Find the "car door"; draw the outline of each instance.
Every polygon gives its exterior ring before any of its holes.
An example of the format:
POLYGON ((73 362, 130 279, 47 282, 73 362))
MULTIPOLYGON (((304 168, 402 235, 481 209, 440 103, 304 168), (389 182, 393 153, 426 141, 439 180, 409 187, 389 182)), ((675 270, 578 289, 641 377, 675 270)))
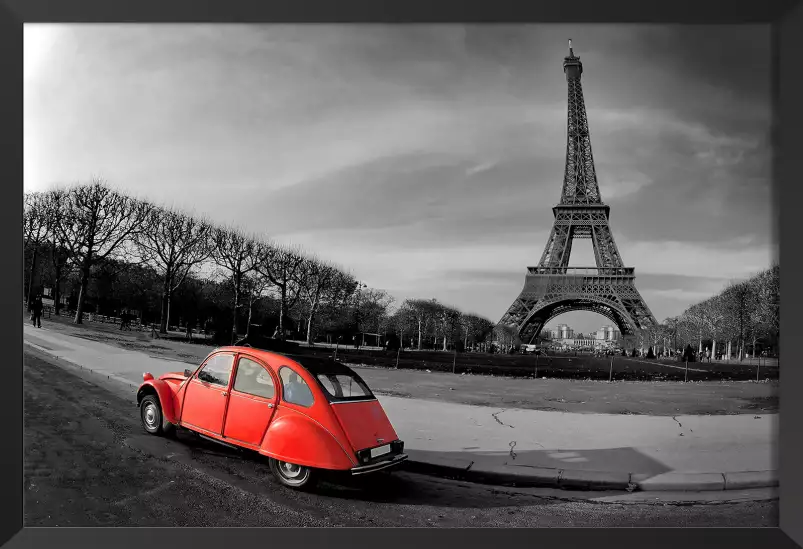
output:
POLYGON ((222 434, 224 417, 232 372, 234 363, 234 353, 218 353, 208 359, 202 368, 188 381, 182 409, 181 424, 191 429, 196 428, 218 436, 222 434))
POLYGON ((261 444, 274 412, 277 398, 276 381, 273 375, 267 367, 251 357, 239 355, 234 381, 230 393, 223 434, 224 438, 257 447, 261 444))

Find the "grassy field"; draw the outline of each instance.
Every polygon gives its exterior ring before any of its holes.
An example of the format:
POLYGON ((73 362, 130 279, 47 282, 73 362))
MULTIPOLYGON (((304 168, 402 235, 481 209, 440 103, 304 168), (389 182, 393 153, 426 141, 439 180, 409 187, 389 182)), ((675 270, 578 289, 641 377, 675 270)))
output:
MULTIPOLYGON (((614 380, 641 381, 738 381, 756 380, 776 380, 779 376, 779 367, 735 362, 689 363, 687 372, 684 363, 669 359, 657 360, 653 359, 614 357, 575 356, 567 354, 538 357, 531 355, 493 355, 482 353, 463 353, 456 356, 452 353, 433 351, 404 351, 398 355, 398 369, 425 370, 441 372, 520 377, 535 377, 537 371, 537 377, 583 380, 608 380, 611 375, 614 380)), ((355 350, 351 348, 340 348, 337 357, 348 363, 389 368, 395 368, 397 361, 397 352, 355 350)), ((311 349, 307 351, 320 355, 332 355, 331 349, 311 349)))
MULTIPOLYGON (((534 379, 536 360, 534 356, 469 354, 458 354, 455 375, 451 374, 454 356, 449 353, 407 351, 400 354, 398 371, 395 367, 396 353, 339 348, 337 357, 354 366, 376 393, 465 404, 571 412, 665 415, 698 414, 740 414, 778 412, 778 367, 760 368, 761 383, 755 383, 756 365, 689 363, 689 383, 675 383, 684 379, 685 371, 682 363, 613 357, 613 383, 607 383, 611 359, 567 356, 538 359, 538 380, 534 379)), ((119 325, 97 323, 73 324, 70 318, 54 317, 44 321, 43 326, 54 331, 141 352, 156 357, 198 364, 214 347, 199 339, 190 344, 178 333, 154 339, 149 332, 119 331, 119 325)), ((306 349, 302 352, 329 356, 334 350, 320 348, 306 349)))

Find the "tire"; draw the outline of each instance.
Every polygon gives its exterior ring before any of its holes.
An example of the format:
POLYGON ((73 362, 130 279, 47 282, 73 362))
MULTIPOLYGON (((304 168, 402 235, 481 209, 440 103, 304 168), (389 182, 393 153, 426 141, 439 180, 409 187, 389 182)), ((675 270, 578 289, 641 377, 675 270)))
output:
POLYGON ((140 418, 144 430, 150 434, 160 436, 171 436, 175 431, 175 427, 164 419, 162 409, 158 397, 151 394, 144 397, 140 404, 140 418))
POLYGON ((276 479, 283 485, 287 487, 299 490, 304 490, 312 488, 316 484, 317 476, 312 468, 296 465, 270 458, 270 469, 276 479))

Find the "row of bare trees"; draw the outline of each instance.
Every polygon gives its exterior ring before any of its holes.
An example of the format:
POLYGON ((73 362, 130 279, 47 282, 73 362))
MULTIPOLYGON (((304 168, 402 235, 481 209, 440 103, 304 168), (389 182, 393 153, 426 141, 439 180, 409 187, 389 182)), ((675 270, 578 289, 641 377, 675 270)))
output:
POLYGON ((435 301, 407 300, 394 313, 392 297, 382 290, 368 288, 344 269, 308 254, 299 248, 283 246, 261 236, 248 234, 237 228, 216 226, 204 218, 128 196, 95 179, 90 183, 25 194, 24 230, 27 282, 24 295, 29 303, 38 277, 40 284, 45 276, 52 287, 57 315, 63 286, 75 295, 75 323, 82 323, 91 287, 94 303, 117 303, 124 308, 152 308, 155 295, 159 329, 163 334, 169 328, 174 297, 178 294, 186 320, 190 310, 209 310, 224 307, 229 310, 232 342, 241 333, 249 334, 255 315, 276 308, 278 335, 284 337, 288 320, 312 342, 319 327, 341 333, 371 330, 377 333, 408 333, 416 322, 419 345, 430 336, 446 345, 457 340, 458 326, 463 330, 463 341, 476 338, 476 327, 465 328, 466 321, 478 325, 491 322, 472 315, 464 315, 435 301), (218 305, 199 306, 199 302, 214 302, 218 305))
POLYGON ((494 325, 490 320, 475 314, 463 313, 455 308, 441 303, 434 299, 406 299, 388 319, 393 332, 402 344, 410 342, 409 347, 439 349, 445 351, 450 348, 465 349, 485 342, 492 333, 494 325))
POLYGON ((780 309, 779 268, 778 264, 746 280, 731 282, 722 292, 688 308, 680 315, 667 319, 648 334, 646 343, 656 349, 679 349, 690 344, 701 356, 707 349, 713 357, 720 353, 728 357, 744 358, 747 353, 756 354, 759 347, 778 351, 780 336, 780 309))

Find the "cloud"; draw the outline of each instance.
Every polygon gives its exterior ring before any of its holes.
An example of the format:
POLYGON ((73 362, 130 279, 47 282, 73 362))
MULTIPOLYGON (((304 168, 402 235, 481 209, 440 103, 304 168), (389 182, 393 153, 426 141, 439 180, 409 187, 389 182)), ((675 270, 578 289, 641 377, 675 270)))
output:
MULTIPOLYGON (((560 68, 567 35, 578 36, 575 46, 584 61, 584 90, 601 197, 611 205, 611 228, 625 263, 636 268, 638 284, 657 316, 673 314, 730 278, 744 276, 766 267, 776 252, 772 240, 769 68, 760 56, 770 54, 767 29, 739 27, 740 42, 733 42, 734 29, 581 25, 470 25, 340 26, 144 25, 42 26, 30 34, 26 25, 25 92, 25 189, 41 188, 53 182, 80 180, 97 173, 137 195, 199 211, 220 223, 234 222, 254 232, 303 245, 309 251, 351 269, 357 277, 403 296, 433 297, 498 318, 520 289, 525 267, 538 262, 554 219, 550 208, 558 201, 564 174, 566 127, 566 83, 560 68)), ((577 242, 573 259, 588 261, 594 257, 577 242)))
POLYGON ((666 290, 650 289, 640 292, 646 300, 652 297, 661 297, 682 302, 685 304, 702 301, 712 296, 712 294, 707 291, 696 291, 679 288, 675 288, 666 290))
POLYGON ((469 176, 488 171, 499 164, 499 160, 491 160, 476 165, 466 170, 465 175, 469 176))

